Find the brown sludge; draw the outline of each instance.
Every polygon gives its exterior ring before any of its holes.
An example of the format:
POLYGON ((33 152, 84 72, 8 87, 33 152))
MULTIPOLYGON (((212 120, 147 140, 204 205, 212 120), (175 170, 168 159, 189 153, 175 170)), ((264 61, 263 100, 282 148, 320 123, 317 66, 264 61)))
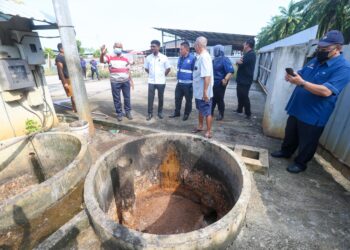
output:
POLYGON ((135 202, 132 208, 121 212, 116 210, 115 201, 112 202, 108 212, 109 216, 116 222, 120 222, 127 227, 146 233, 157 234, 175 234, 188 232, 202 228, 216 221, 225 215, 233 205, 227 202, 225 196, 228 193, 222 184, 197 170, 192 170, 181 168, 178 158, 178 154, 174 146, 169 145, 166 156, 159 167, 159 184, 145 185, 145 178, 141 178, 135 179, 135 202))

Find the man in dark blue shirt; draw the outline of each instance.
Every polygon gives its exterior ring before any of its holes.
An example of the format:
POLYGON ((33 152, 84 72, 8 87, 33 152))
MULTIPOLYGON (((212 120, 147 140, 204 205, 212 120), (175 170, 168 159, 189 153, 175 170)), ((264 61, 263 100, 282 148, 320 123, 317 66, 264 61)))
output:
POLYGON ((243 57, 239 60, 237 62, 238 67, 236 80, 237 84, 237 89, 238 107, 236 111, 238 113, 242 113, 244 108, 245 113, 248 120, 251 116, 251 113, 249 95, 249 91, 252 83, 256 60, 256 55, 254 51, 255 42, 254 39, 248 39, 243 45, 243 53, 244 53, 243 57))
POLYGON ((317 148, 319 139, 327 122, 335 107, 338 96, 350 80, 350 63, 345 59, 341 53, 342 45, 344 41, 342 33, 336 30, 329 31, 319 42, 316 57, 308 63, 294 76, 287 74, 285 79, 296 86, 296 87, 286 107, 286 110, 289 116, 285 130, 285 137, 280 150, 271 154, 271 156, 289 158, 299 146, 298 154, 294 160, 294 163, 288 166, 287 171, 294 173, 298 173, 307 169, 307 162, 311 160, 317 148))
POLYGON ((224 98, 226 88, 229 81, 234 71, 231 61, 226 57, 224 55, 224 46, 220 45, 216 45, 214 48, 214 55, 215 57, 213 61, 214 82, 213 91, 212 115, 214 115, 214 111, 217 103, 218 106, 219 114, 216 120, 223 120, 224 116, 225 107, 224 98))
POLYGON ((192 54, 190 54, 190 44, 186 41, 181 43, 180 48, 180 56, 178 62, 178 69, 177 76, 178 82, 175 91, 175 110, 173 114, 168 117, 172 118, 179 117, 183 98, 184 96, 186 101, 184 114, 183 119, 185 121, 187 120, 192 110, 193 86, 192 87, 193 79, 193 72, 195 61, 195 56, 192 54))

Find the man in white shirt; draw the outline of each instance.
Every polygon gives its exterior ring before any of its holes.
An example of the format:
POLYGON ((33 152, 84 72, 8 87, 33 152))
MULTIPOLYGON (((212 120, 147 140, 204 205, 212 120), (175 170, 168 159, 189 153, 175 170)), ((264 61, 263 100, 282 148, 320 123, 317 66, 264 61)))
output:
POLYGON ((205 135, 206 138, 211 138, 212 136, 211 126, 212 122, 212 118, 211 111, 212 107, 213 87, 214 80, 212 59, 206 48, 207 44, 207 39, 204 37, 198 37, 195 42, 194 47, 198 56, 195 65, 193 73, 193 92, 195 100, 197 110, 199 111, 198 121, 198 125, 193 131, 193 133, 197 133, 203 131, 203 121, 205 116, 207 128, 205 135))
POLYGON ((170 65, 167 57, 159 52, 160 48, 160 42, 157 40, 152 40, 151 43, 151 48, 152 54, 148 55, 145 60, 144 66, 145 70, 148 74, 148 110, 147 121, 151 120, 153 116, 153 105, 155 92, 156 88, 158 92, 158 117, 163 120, 163 111, 164 93, 166 81, 166 77, 170 71, 170 65))

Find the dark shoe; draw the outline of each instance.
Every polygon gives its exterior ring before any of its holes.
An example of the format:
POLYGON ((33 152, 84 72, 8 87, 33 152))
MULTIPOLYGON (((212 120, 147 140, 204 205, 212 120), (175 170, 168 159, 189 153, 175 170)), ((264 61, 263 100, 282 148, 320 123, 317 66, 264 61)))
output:
POLYGON ((130 112, 127 112, 126 115, 127 119, 132 120, 133 120, 133 118, 130 112))
POLYGON ((190 115, 186 114, 184 115, 182 120, 184 121, 188 120, 189 116, 190 115))
POLYGON ((181 117, 180 116, 180 114, 175 114, 175 113, 169 116, 169 118, 181 117))
POLYGON ((243 113, 243 111, 235 110, 234 111, 234 112, 239 114, 243 113))
POLYGON ((219 121, 223 120, 224 116, 220 114, 219 114, 216 119, 218 121, 219 121))
POLYGON ((246 120, 247 119, 251 119, 251 115, 245 115, 246 120))
POLYGON ((270 155, 275 158, 290 158, 290 155, 288 155, 281 151, 274 151, 276 152, 272 152, 270 155))
POLYGON ((146 118, 147 121, 151 120, 153 116, 152 114, 148 114, 148 116, 146 118))
POLYGON ((306 168, 304 168, 294 163, 292 164, 287 167, 287 171, 291 173, 296 174, 302 172, 306 170, 306 168))
POLYGON ((123 118, 121 117, 123 116, 118 115, 117 118, 118 121, 121 122, 123 118))
POLYGON ((158 113, 158 115, 159 119, 163 119, 164 117, 162 113, 158 113))

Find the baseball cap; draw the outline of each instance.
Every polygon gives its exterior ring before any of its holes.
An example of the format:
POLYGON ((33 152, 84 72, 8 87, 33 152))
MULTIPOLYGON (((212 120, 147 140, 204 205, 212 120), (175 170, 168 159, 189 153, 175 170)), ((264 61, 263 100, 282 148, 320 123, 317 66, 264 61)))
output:
POLYGON ((318 43, 319 46, 324 47, 335 44, 343 44, 344 42, 344 38, 342 32, 341 32, 337 30, 332 30, 328 32, 327 31, 326 35, 321 38, 318 43))

